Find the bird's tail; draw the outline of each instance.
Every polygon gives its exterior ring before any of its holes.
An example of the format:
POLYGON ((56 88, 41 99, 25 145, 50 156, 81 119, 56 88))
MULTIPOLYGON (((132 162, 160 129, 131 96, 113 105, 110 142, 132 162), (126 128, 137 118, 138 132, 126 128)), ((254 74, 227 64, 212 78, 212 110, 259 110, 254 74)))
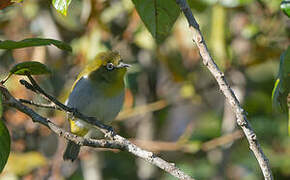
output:
POLYGON ((65 151, 63 155, 63 159, 65 160, 69 160, 74 161, 76 158, 77 160, 78 155, 80 151, 80 146, 77 144, 71 141, 68 141, 68 143, 65 151))

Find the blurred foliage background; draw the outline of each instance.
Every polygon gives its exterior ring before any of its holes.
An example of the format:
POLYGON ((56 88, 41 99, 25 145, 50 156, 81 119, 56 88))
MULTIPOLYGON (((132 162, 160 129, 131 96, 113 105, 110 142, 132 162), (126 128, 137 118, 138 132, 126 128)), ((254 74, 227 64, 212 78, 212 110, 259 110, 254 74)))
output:
MULTIPOLYGON (((249 180, 262 179, 262 174, 246 140, 236 124, 234 115, 207 69, 202 64, 198 51, 193 43, 188 25, 183 15, 178 18, 169 36, 158 46, 142 22, 131 0, 72 0, 66 17, 56 11, 48 0, 25 0, 0 10, 0 39, 18 41, 26 38, 39 37, 57 39, 69 43, 73 48, 73 52, 69 53, 50 46, 33 47, 7 51, 0 50, 0 75, 2 79, 7 75, 11 66, 20 62, 32 60, 42 62, 51 68, 53 72, 51 76, 38 76, 37 80, 48 92, 64 102, 77 75, 86 62, 92 60, 97 53, 111 49, 119 51, 125 61, 133 65, 126 78, 126 97, 123 110, 112 125, 118 133, 130 139, 141 147, 155 152, 164 159, 174 163, 183 170, 197 179, 235 179, 249 180)), ((278 71, 280 54, 289 47, 290 29, 290 21, 280 10, 280 1, 262 0, 188 0, 205 36, 209 49, 220 68, 224 71, 227 78, 248 114, 249 119, 270 162, 275 179, 290 179, 290 141, 287 132, 287 115, 272 111, 271 94, 278 71)), ((5 108, 4 119, 12 138, 12 151, 4 171, 0 176, 0 180, 13 179, 54 179, 87 180, 140 179, 144 180, 155 179, 173 179, 170 175, 126 152, 113 151, 98 149, 82 148, 79 160, 73 163, 63 161, 62 157, 65 141, 53 134, 46 128, 33 122, 25 115, 13 109, 5 108)), ((42 99, 28 91, 19 84, 19 76, 10 78, 6 85, 15 97, 42 101, 42 99)), ((44 109, 35 109, 41 114, 48 117, 60 126, 67 127, 65 114, 44 109)))

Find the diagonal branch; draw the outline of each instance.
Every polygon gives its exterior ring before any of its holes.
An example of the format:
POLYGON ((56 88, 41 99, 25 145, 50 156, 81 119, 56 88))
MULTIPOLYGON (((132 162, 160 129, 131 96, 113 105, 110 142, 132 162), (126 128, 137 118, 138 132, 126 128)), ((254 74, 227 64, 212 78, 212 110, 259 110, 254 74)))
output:
POLYGON ((231 88, 227 82, 224 75, 215 63, 210 54, 201 32, 199 26, 192 13, 190 8, 185 0, 175 0, 180 7, 186 17, 190 28, 193 33, 193 39, 196 44, 198 48, 204 64, 209 70, 216 80, 218 84, 220 89, 224 95, 234 111, 236 115, 237 119, 237 123, 242 129, 249 143, 250 147, 256 158, 263 173, 265 179, 272 180, 273 178, 272 174, 268 160, 261 147, 259 143, 256 135, 248 120, 247 121, 246 113, 240 104, 231 88))
POLYGON ((34 102, 30 100, 22 99, 18 99, 20 102, 31 105, 36 106, 34 107, 44 108, 56 110, 63 110, 57 106, 48 104, 43 104, 34 102))
MULTIPOLYGON (((179 179, 186 180, 195 180, 189 176, 182 171, 173 164, 166 161, 156 156, 151 152, 142 149, 129 141, 125 138, 112 132, 107 129, 103 129, 103 132, 107 132, 107 134, 110 134, 111 140, 102 139, 100 140, 81 137, 73 134, 64 130, 56 125, 48 119, 39 115, 34 111, 30 108, 26 106, 20 101, 13 97, 4 85, 0 83, 0 90, 3 95, 3 103, 11 107, 13 107, 29 116, 33 121, 41 124, 47 127, 52 131, 58 135, 66 139, 74 142, 82 146, 87 146, 97 148, 107 148, 125 150, 146 161, 160 168, 174 176, 179 179)), ((81 119, 90 123, 96 120, 86 116, 79 113, 77 118, 85 117, 81 119)), ((57 101, 60 105, 66 109, 70 109, 70 108, 59 102, 51 96, 49 97, 57 101)), ((110 127, 105 125, 104 125, 104 127, 110 127)), ((35 84, 39 87, 34 80, 35 84)), ((101 127, 98 128, 102 129, 101 127)))
POLYGON ((25 80, 20 80, 20 83, 26 87, 28 89, 43 96, 44 98, 50 101, 63 110, 67 112, 72 114, 75 117, 83 120, 98 127, 100 131, 107 135, 112 134, 114 134, 113 130, 111 127, 101 123, 100 121, 93 117, 88 117, 77 111, 77 109, 71 108, 65 105, 52 96, 45 92, 36 82, 31 75, 27 75, 31 83, 31 84, 25 80))

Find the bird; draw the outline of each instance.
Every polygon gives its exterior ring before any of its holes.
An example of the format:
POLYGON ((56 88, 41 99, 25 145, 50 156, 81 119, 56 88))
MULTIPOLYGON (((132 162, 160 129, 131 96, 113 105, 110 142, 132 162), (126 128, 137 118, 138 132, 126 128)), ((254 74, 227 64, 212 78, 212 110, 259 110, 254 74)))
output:
MULTIPOLYGON (((125 94, 125 88, 124 79, 127 69, 130 65, 123 62, 119 53, 115 51, 108 51, 97 54, 95 58, 87 64, 83 70, 79 74, 72 87, 71 92, 65 104, 69 107, 73 108, 87 116, 95 118, 105 124, 109 124, 116 118, 122 107, 125 94)), ((99 136, 96 129, 93 125, 78 118, 68 117, 70 132, 78 136, 87 137, 99 136)), ((63 157, 64 160, 69 160, 73 161, 77 159, 80 151, 80 146, 72 141, 68 141, 63 157)))

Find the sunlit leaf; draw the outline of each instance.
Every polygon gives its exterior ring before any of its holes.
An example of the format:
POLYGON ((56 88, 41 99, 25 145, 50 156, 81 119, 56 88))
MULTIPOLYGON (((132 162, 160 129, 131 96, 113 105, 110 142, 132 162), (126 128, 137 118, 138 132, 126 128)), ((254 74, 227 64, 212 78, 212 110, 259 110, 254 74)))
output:
POLYGON ((137 11, 142 20, 147 28, 151 34, 155 39, 157 43, 162 43, 169 34, 178 16, 179 16, 180 10, 175 1, 176 0, 132 0, 135 5, 137 11))
POLYGON ((23 0, 11 0, 11 2, 21 3, 23 0))
POLYGON ((11 153, 6 166, 4 170, 4 172, 6 172, 18 175, 18 176, 22 176, 27 174, 34 170, 34 169, 39 168, 47 164, 47 160, 42 154, 38 152, 30 151, 31 152, 19 153, 11 153))
POLYGON ((26 75, 28 74, 33 75, 50 74, 51 72, 49 68, 45 65, 39 62, 33 61, 27 61, 29 62, 25 62, 14 65, 10 71, 11 74, 22 75, 26 75))
POLYGON ((283 0, 281 3, 280 7, 283 12, 289 17, 290 17, 290 0, 283 0))
POLYGON ((53 0, 52 3, 56 10, 62 14, 66 16, 67 15, 67 11, 68 7, 71 2, 71 0, 53 0))
POLYGON ((19 41, 14 41, 10 40, 0 41, 0 49, 12 49, 23 48, 27 47, 38 46, 53 45, 59 48, 60 49, 64 50, 69 51, 71 52, 72 50, 71 46, 61 41, 52 39, 34 38, 30 38, 19 41))
POLYGON ((273 107, 276 109, 280 109, 280 107, 278 99, 279 95, 280 84, 280 80, 278 77, 277 80, 275 82, 274 87, 272 93, 272 99, 273 107))
POLYGON ((10 150, 10 137, 9 132, 7 128, 2 120, 0 120, 0 173, 1 173, 6 164, 7 160, 9 156, 10 150))

